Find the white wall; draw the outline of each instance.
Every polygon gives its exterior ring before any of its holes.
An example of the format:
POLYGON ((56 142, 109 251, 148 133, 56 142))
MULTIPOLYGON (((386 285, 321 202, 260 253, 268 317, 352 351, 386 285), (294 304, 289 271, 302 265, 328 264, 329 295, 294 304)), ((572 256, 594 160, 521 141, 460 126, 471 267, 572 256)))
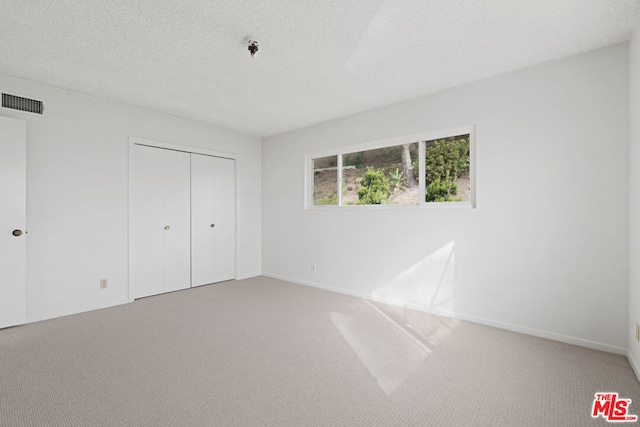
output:
POLYGON ((629 286, 628 356, 637 374, 640 378, 640 345, 635 338, 636 322, 640 322, 640 29, 634 33, 629 45, 630 85, 630 114, 630 151, 629 155, 630 163, 630 228, 629 237, 630 241, 629 264, 630 269, 629 286))
POLYGON ((238 239, 239 279, 261 274, 261 144, 259 139, 163 114, 115 103, 0 74, 0 87, 2 91, 45 100, 45 116, 39 117, 1 109, 0 115, 27 119, 27 320, 32 321, 127 302, 128 196, 128 139, 130 135, 237 154, 239 210, 238 239), (99 278, 108 278, 109 289, 99 289, 99 278))
POLYGON ((628 44, 621 44, 562 60, 544 64, 442 92, 266 139, 263 148, 263 274, 459 317, 624 354, 627 342, 628 236, 628 44), (477 124, 477 209, 303 210, 305 153, 425 131, 477 124), (310 263, 317 264, 317 272, 311 272, 310 263))

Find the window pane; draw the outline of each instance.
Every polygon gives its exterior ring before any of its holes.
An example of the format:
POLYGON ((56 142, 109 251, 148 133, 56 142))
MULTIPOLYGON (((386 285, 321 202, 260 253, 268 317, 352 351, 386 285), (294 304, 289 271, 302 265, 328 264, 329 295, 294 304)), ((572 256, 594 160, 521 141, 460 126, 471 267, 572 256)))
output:
POLYGON ((419 186, 417 180, 418 150, 418 142, 402 145, 351 153, 343 155, 343 205, 412 204, 416 205, 419 201, 419 186))
POLYGON ((313 159, 313 170, 314 190, 313 205, 338 205, 338 196, 337 155, 313 159))
POLYGON ((465 134, 426 142, 425 154, 426 203, 438 202, 448 202, 471 201, 469 172, 470 156, 469 134, 465 134))

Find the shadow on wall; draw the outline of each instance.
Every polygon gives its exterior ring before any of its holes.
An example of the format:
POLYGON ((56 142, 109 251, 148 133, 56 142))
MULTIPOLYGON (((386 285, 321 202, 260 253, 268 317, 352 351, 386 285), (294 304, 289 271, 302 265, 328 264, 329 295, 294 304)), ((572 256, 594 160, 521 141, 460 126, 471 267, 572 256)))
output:
POLYGON ((387 302, 394 304, 407 305, 419 309, 445 314, 455 312, 455 294, 454 289, 455 255, 454 251, 455 241, 451 241, 426 257, 398 274, 372 292, 372 299, 387 302))

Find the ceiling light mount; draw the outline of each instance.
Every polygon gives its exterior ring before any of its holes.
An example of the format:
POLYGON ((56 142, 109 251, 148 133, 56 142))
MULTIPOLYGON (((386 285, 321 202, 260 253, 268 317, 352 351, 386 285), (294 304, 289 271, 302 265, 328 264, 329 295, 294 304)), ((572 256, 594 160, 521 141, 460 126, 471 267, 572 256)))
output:
POLYGON ((254 36, 248 36, 244 39, 248 46, 248 49, 251 55, 251 57, 254 57, 259 48, 258 47, 259 43, 255 38, 254 36))

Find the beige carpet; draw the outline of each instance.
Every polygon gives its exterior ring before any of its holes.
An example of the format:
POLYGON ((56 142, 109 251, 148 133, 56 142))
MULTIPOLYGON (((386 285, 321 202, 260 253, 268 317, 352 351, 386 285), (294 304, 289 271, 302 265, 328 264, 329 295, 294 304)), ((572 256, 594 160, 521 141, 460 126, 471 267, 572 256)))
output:
POLYGON ((614 391, 633 400, 630 413, 640 415, 640 386, 624 357, 386 305, 266 278, 257 278, 214 285, 143 299, 131 304, 8 329, 0 330, 0 426, 302 426, 371 425, 400 426, 570 426, 607 425, 606 421, 589 417, 595 392, 614 391))

